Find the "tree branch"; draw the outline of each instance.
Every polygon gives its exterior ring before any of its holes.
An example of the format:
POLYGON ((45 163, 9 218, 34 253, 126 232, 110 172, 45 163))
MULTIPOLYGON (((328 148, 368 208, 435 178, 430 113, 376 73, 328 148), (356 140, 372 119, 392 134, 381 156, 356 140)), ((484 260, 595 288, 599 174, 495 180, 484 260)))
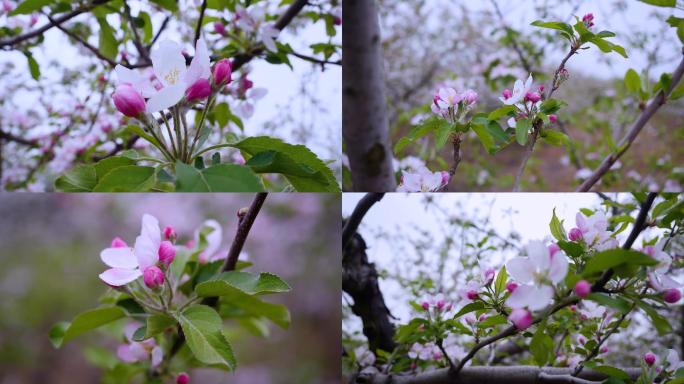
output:
POLYGON ((51 19, 49 23, 39 28, 24 34, 0 42, 0 47, 12 46, 31 38, 35 37, 54 27, 79 15, 85 13, 98 6, 108 2, 111 0, 94 0, 91 4, 80 7, 70 12, 53 19, 51 19))
POLYGON ((343 54, 342 59, 344 71, 343 78, 343 137, 349 158, 353 189, 358 191, 387 192, 396 190, 396 182, 392 162, 393 155, 390 144, 383 64, 382 46, 376 1, 362 0, 349 0, 344 2, 343 11, 344 26, 343 31, 343 54))
MULTIPOLYGON (((673 73, 670 87, 666 90, 662 90, 657 94, 640 114, 626 135, 620 141, 617 146, 617 150, 607 156, 597 168, 575 191, 586 192, 603 177, 604 174, 609 171, 612 166, 629 148, 645 125, 657 111, 661 106, 665 104, 667 97, 678 84, 681 80, 684 73, 684 56, 673 73)), ((681 52, 684 54, 684 47, 681 52)))
POLYGON ((207 7, 207 1, 203 0, 202 5, 201 3, 200 11, 195 31, 194 41, 195 47, 201 35, 202 22, 204 17, 205 11, 207 7))
POLYGON ((342 249, 344 249, 351 238, 358 228, 363 218, 370 208, 384 197, 384 193, 367 193, 359 202, 349 218, 347 219, 342 232, 342 249))
MULTIPOLYGON (((60 24, 58 23, 54 25, 66 34, 73 39, 77 41, 90 51, 99 59, 108 63, 111 67, 115 67, 118 63, 112 59, 106 56, 97 48, 93 46, 86 41, 82 38, 60 24)), ((51 22, 55 22, 54 21, 49 14, 45 13, 44 14, 51 22)))
POLYGON ((10 141, 27 146, 34 147, 38 147, 38 144, 34 141, 26 139, 23 138, 12 134, 8 132, 2 131, 0 129, 0 138, 1 140, 10 141))
MULTIPOLYGON (((464 368, 456 379, 450 376, 448 368, 444 368, 412 375, 381 374, 363 373, 357 378, 357 383, 374 384, 499 384, 503 383, 510 384, 529 384, 533 383, 544 384, 596 384, 608 378, 608 375, 592 370, 585 370, 577 377, 571 376, 573 369, 569 368, 545 367, 541 368, 534 366, 476 366, 464 368)), ((641 372, 640 368, 636 367, 620 368, 628 373, 632 379, 638 378, 641 372)))
POLYGON ((235 269, 239 256, 253 224, 263 205, 268 193, 261 192, 256 194, 252 203, 245 214, 239 218, 239 221, 237 231, 221 271, 229 271, 235 269))

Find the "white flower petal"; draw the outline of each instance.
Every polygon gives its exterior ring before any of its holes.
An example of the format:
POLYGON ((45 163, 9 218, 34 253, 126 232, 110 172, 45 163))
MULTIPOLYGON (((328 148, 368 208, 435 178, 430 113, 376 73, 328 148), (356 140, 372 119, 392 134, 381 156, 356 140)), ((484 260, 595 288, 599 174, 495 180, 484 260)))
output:
POLYGON ((194 56, 188 69, 185 76, 185 81, 186 87, 188 87, 195 83, 199 78, 208 79, 211 73, 210 64, 210 56, 205 42, 201 37, 197 42, 194 56))
POLYGON ((552 256, 551 256, 549 272, 548 276, 551 281, 555 284, 561 283, 565 277, 568 271, 568 262, 566 256, 563 251, 558 251, 552 256))
POLYGON ((153 368, 157 366, 162 362, 163 358, 163 350, 158 346, 157 346, 152 349, 151 356, 151 367, 154 367, 153 368))
POLYGON ((171 40, 165 40, 159 43, 158 47, 151 52, 151 56, 154 72, 159 80, 166 86, 171 86, 180 83, 185 75, 186 69, 185 58, 182 53, 181 46, 171 40))
POLYGON ((547 246, 541 241, 530 241, 526 246, 527 254, 535 268, 533 268, 542 271, 548 271, 550 264, 550 255, 547 246))
POLYGON ((117 79, 119 84, 125 83, 129 83, 135 89, 140 92, 142 96, 147 98, 156 93, 156 91, 150 81, 138 72, 127 68, 119 64, 114 69, 117 75, 117 79))
POLYGON ((195 235, 194 237, 196 242, 199 242, 199 234, 201 229, 206 226, 212 228, 212 232, 208 234, 205 238, 207 242, 207 246, 203 252, 207 258, 211 258, 218 250, 221 245, 222 241, 222 228, 220 224, 215 220, 207 220, 202 224, 200 228, 195 231, 195 235))
POLYGON ((534 291, 534 287, 527 285, 520 285, 513 291, 506 301, 506 305, 514 309, 519 309, 524 308, 530 305, 530 304, 537 299, 533 295, 534 291))
POLYGON ((534 269, 531 263, 530 259, 521 257, 515 257, 509 261, 506 265, 506 269, 509 275, 513 277, 513 279, 519 282, 524 283, 533 281, 534 277, 533 275, 534 269))
POLYGON ((100 254, 101 260, 110 267, 114 268, 131 269, 135 269, 138 265, 138 263, 132 248, 126 247, 119 247, 117 248, 107 248, 103 250, 100 254))
POLYGON ((184 97, 185 87, 183 82, 176 85, 164 87, 150 98, 146 103, 148 112, 152 113, 166 109, 178 103, 184 97))
POLYGON ((553 289, 546 285, 541 286, 536 286, 532 287, 530 294, 533 299, 529 304, 528 307, 530 310, 534 311, 542 309, 546 307, 551 303, 553 296, 553 289))
POLYGON ((112 286, 122 286, 137 279, 141 274, 138 269, 133 269, 111 268, 104 272, 98 276, 106 283, 112 286))

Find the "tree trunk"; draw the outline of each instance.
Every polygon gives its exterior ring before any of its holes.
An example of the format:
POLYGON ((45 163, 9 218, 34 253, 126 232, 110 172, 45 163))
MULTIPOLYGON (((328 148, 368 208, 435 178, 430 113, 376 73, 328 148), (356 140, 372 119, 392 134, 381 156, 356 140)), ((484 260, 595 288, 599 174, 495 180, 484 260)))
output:
POLYGON ((377 192, 395 191, 396 187, 392 164, 393 157, 389 141, 389 126, 385 93, 382 50, 378 17, 375 0, 343 0, 343 8, 343 80, 343 136, 350 165, 354 191, 377 192))

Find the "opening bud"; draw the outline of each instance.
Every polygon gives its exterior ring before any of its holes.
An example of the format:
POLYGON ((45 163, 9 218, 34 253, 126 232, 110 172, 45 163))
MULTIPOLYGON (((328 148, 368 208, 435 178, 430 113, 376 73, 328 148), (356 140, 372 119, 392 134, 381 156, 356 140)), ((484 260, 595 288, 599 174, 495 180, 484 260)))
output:
POLYGON ((126 116, 131 117, 138 117, 145 112, 146 107, 144 98, 129 84, 124 83, 119 85, 112 96, 113 101, 117 109, 126 116))
POLYGON ((166 226, 163 231, 163 232, 165 239, 169 240, 173 242, 177 239, 177 234, 174 228, 170 226, 166 226))
POLYGON ((176 251, 174 245, 169 241, 162 241, 158 251, 159 261, 163 264, 168 267, 173 261, 176 255, 176 251))
POLYGON ((214 83, 219 86, 222 86, 231 82, 232 78, 232 66, 231 62, 227 59, 222 59, 216 63, 213 71, 214 83))
POLYGON ((164 283, 164 275, 160 268, 156 266, 150 266, 145 269, 143 273, 143 279, 145 284, 148 288, 153 289, 160 286, 164 283))
POLYGON ((530 312, 524 309, 518 309, 520 308, 512 310, 512 311, 508 318, 518 329, 523 330, 529 328, 532 324, 532 316, 530 312))
POLYGON ((186 89, 185 94, 187 101, 191 102, 199 100, 206 98, 210 95, 211 91, 211 86, 208 79, 199 79, 188 88, 186 89))
POLYGON ((649 366, 651 366, 655 363, 656 359, 656 358, 655 354, 649 351, 649 352, 646 353, 643 358, 645 363, 649 366))
POLYGON ((184 372, 183 372, 179 374, 178 375, 176 379, 176 384, 188 384, 190 378, 188 374, 184 372))

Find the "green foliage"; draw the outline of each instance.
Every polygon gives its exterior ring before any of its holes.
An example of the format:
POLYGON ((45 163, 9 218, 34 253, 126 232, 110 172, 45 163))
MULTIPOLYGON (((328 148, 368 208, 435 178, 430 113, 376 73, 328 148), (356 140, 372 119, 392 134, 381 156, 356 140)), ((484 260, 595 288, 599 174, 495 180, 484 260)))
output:
POLYGON ((56 179, 55 184, 56 190, 63 192, 91 192, 97 183, 97 174, 94 166, 88 164, 83 165, 79 165, 66 172, 66 173, 56 179))
POLYGON ((625 75, 624 82, 626 87, 629 92, 633 93, 637 93, 641 88, 641 82, 640 78, 638 74, 635 70, 630 68, 625 75))
POLYGON ((148 191, 156 184, 156 172, 155 168, 151 167, 132 165, 121 166, 111 169, 103 176, 98 176, 98 184, 93 188, 92 192, 141 192, 148 191))
POLYGON ((559 241, 563 241, 567 240, 567 236, 565 230, 563 226, 563 222, 559 220, 555 213, 555 209, 554 207, 551 221, 549 225, 551 233, 555 239, 559 241))
POLYGON ((236 366, 236 361, 230 344, 222 332, 223 323, 218 313, 210 307, 203 305, 193 305, 186 309, 178 315, 177 319, 181 326, 188 346, 197 360, 208 365, 217 365, 230 370, 234 370, 236 366))
POLYGON ((561 31, 561 36, 569 40, 572 40, 572 36, 574 35, 572 27, 569 24, 561 22, 545 22, 540 20, 536 20, 530 24, 541 28, 553 29, 556 30, 561 31))
POLYGON ((522 118, 516 121, 516 141, 521 145, 525 145, 527 141, 529 131, 531 127, 531 123, 530 119, 526 118, 522 118))
POLYGON ((24 0, 13 10, 8 14, 11 16, 22 14, 29 14, 40 10, 43 7, 55 3, 55 0, 24 0))
POLYGON ((416 126, 404 137, 400 138, 394 147, 394 154, 398 153, 408 145, 425 136, 430 133, 435 133, 450 129, 451 125, 447 120, 434 116, 427 119, 420 124, 416 126))
POLYGON ((177 1, 175 0, 151 0, 151 2, 156 4, 167 10, 172 12, 176 12, 178 9, 177 1))
POLYGON ((24 51, 24 55, 26 56, 29 69, 31 75, 34 80, 38 80, 39 79, 41 74, 39 65, 32 55, 29 51, 24 51))
POLYGON ((594 255, 587 263, 582 274, 587 277, 606 270, 617 267, 624 264, 639 266, 651 266, 657 264, 657 261, 646 254, 632 250, 627 250, 617 248, 619 249, 611 249, 600 252, 594 255))
POLYGON ((676 0, 638 0, 640 1, 647 4, 662 7, 676 7, 676 0))
POLYGON ((533 355, 534 359, 538 366, 543 366, 550 360, 550 356, 553 351, 553 339, 549 335, 545 333, 545 327, 544 322, 538 326, 536 331, 530 343, 530 351, 533 355))
POLYGON ((264 187, 259 179, 249 167, 232 164, 222 164, 202 169, 201 170, 180 162, 176 162, 176 192, 248 192, 263 191, 264 187))
POLYGON ((49 334, 50 340, 54 347, 58 348, 78 336, 88 331, 93 330, 101 326, 122 318, 126 315, 125 311, 119 307, 103 307, 84 312, 76 316, 71 323, 64 322, 56 325, 51 329, 49 334))
POLYGON ((99 49, 102 54, 110 59, 116 59, 118 52, 118 43, 115 36, 114 31, 104 17, 98 17, 97 20, 99 24, 100 28, 99 37, 99 49))
POLYGON ((598 303, 612 308, 618 311, 623 313, 627 313, 631 308, 631 304, 627 300, 623 299, 616 295, 612 296, 607 295, 602 293, 592 293, 588 295, 587 299, 594 301, 598 303))

